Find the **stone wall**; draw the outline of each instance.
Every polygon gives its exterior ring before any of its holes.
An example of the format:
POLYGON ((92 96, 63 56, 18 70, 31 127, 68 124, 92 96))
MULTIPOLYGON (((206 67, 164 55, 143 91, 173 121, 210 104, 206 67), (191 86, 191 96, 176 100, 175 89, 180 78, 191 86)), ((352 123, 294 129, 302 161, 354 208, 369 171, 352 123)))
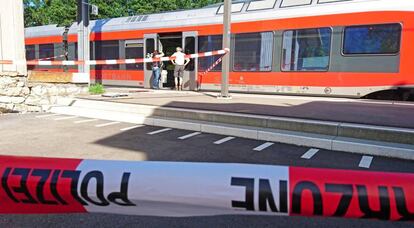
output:
POLYGON ((21 112, 37 112, 44 111, 51 105, 55 104, 57 100, 57 97, 71 97, 78 94, 87 93, 87 87, 71 83, 34 83, 28 82, 27 76, 20 75, 15 72, 0 72, 0 108, 4 108, 10 111, 21 112))

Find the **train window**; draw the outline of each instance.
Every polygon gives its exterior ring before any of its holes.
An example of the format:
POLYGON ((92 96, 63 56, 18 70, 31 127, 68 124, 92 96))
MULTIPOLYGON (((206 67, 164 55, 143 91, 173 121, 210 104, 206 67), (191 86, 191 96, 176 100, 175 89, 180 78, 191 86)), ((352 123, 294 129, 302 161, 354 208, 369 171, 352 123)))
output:
MULTIPOLYGON (((186 37, 185 40, 184 53, 189 54, 194 54, 195 52, 195 37, 186 37)), ((194 71, 195 65, 194 59, 192 59, 186 68, 186 70, 190 71, 194 71)))
MULTIPOLYGON (((36 56, 35 45, 27 45, 25 46, 26 50, 25 48, 26 54, 26 60, 32 60, 36 59, 36 56)), ((28 70, 32 70, 35 69, 35 66, 31 65, 29 65, 27 66, 28 70)))
POLYGON ((312 2, 312 0, 283 0, 280 7, 282 8, 286 7, 301 6, 306 5, 310 5, 312 2))
POLYGON ((268 9, 273 9, 275 7, 277 0, 257 0, 259 1, 254 1, 250 2, 247 8, 247 11, 261 10, 268 9))
POLYGON ((318 4, 329 3, 338 2, 351 1, 353 0, 318 0, 318 4))
POLYGON ((283 35, 282 62, 282 71, 328 71, 329 66, 332 30, 329 28, 319 28, 315 29, 306 29, 285 31, 283 35))
MULTIPOLYGON (((68 43, 68 60, 77 60, 78 58, 78 56, 77 43, 73 42, 69 42, 71 43, 68 43)), ((92 53, 92 48, 91 51, 92 53)))
MULTIPOLYGON (((210 36, 202 36, 198 37, 198 52, 206 52, 216 50, 221 50, 222 48, 222 35, 212 35, 210 36)), ((200 71, 204 71, 206 70, 216 62, 220 57, 221 56, 210 56, 208 57, 198 58, 198 70, 200 71)), ((222 65, 220 62, 212 71, 221 71, 222 65)))
MULTIPOLYGON (((132 40, 126 40, 125 43, 125 55, 126 59, 132 59, 143 58, 144 56, 144 48, 143 43, 142 41, 132 40)), ((131 70, 143 70, 143 65, 142 63, 138 63, 136 64, 126 64, 126 69, 131 70)))
POLYGON ((39 58, 42 59, 54 57, 54 44, 40 44, 39 47, 39 58))
POLYGON ((353 54, 396 54, 399 52, 401 35, 402 28, 400 24, 384 24, 382 25, 372 25, 356 26, 346 27, 344 32, 343 53, 344 55, 353 54))
MULTIPOLYGON (((242 10, 245 3, 233 3, 231 9, 233 14, 234 13, 241 12, 241 10, 242 10)), ((218 14, 223 14, 224 12, 224 5, 221 5, 218 10, 217 13, 218 14)))
POLYGON ((233 59, 233 71, 271 71, 272 58, 273 42, 273 32, 264 32, 260 33, 235 34, 235 43, 233 59))
MULTIPOLYGON (((68 60, 77 60, 78 58, 78 46, 77 42, 69 43, 68 44, 68 60)), ((91 60, 94 59, 94 46, 92 40, 90 43, 90 58, 91 60)))
MULTIPOLYGON (((145 42, 146 47, 146 51, 147 53, 145 57, 150 57, 151 55, 155 50, 155 39, 149 38, 150 39, 146 39, 146 44, 145 42)), ((147 63, 146 65, 146 69, 148 70, 152 70, 152 63, 147 63)))
POLYGON ((36 58, 35 53, 35 45, 26 45, 26 60, 34 60, 36 58))
MULTIPOLYGON (((100 60, 108 60, 119 59, 119 42, 120 41, 117 40, 113 41, 97 41, 95 44, 95 52, 96 54, 95 59, 100 60)), ((110 70, 119 69, 119 65, 97 65, 96 68, 98 70, 110 70)))

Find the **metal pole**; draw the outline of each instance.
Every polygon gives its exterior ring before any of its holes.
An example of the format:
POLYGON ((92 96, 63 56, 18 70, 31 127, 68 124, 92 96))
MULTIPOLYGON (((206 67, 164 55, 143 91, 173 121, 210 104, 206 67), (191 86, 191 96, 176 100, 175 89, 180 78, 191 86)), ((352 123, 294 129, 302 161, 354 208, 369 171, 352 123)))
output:
MULTIPOLYGON (((90 15, 89 4, 89 0, 84 0, 83 12, 84 24, 84 40, 83 38, 84 44, 84 59, 85 61, 89 61, 90 59, 90 40, 89 23, 90 15)), ((88 87, 89 87, 91 83, 90 76, 90 65, 86 64, 84 66, 84 74, 85 72, 88 78, 88 87)))
MULTIPOLYGON (((231 0, 224 0, 224 4, 223 25, 223 49, 227 48, 230 49, 231 35, 231 0)), ((222 68, 222 74, 221 93, 221 97, 224 98, 229 98, 229 83, 230 61, 230 56, 231 55, 227 54, 223 57, 222 68)))
MULTIPOLYGON (((83 50, 83 46, 84 40, 83 42, 84 36, 84 30, 83 11, 83 0, 78 0, 77 3, 77 22, 78 28, 77 26, 78 38, 77 42, 78 56, 78 60, 83 60, 83 55, 84 57, 83 50)), ((78 65, 78 71, 79 73, 83 73, 84 71, 84 65, 78 65)))
MULTIPOLYGON (((78 26, 78 59, 83 61, 87 61, 90 59, 89 32, 89 0, 78 0, 77 20, 78 26)), ((80 65, 78 65, 78 69, 79 73, 83 73, 87 75, 88 79, 88 86, 90 86, 90 78, 89 74, 90 70, 90 66, 86 64, 80 65)))

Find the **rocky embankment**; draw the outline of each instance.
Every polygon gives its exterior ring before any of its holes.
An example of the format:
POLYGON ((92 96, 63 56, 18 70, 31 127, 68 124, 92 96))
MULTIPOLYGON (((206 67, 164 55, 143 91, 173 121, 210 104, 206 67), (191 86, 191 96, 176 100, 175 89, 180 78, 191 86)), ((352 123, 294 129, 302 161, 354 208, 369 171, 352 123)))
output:
POLYGON ((21 113, 30 112, 37 112, 44 111, 45 108, 56 103, 58 97, 66 97, 87 92, 87 87, 71 83, 33 83, 29 82, 27 76, 18 75, 16 72, 0 72, 0 112, 23 112, 21 113))

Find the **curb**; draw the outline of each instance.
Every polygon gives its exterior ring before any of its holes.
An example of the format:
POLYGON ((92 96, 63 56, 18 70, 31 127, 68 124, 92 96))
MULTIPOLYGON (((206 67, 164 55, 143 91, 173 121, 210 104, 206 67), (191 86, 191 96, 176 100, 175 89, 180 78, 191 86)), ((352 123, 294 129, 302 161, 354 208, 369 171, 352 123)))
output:
POLYGON ((313 120, 281 117, 254 115, 198 110, 142 105, 120 103, 81 99, 59 99, 59 105, 92 109, 131 113, 147 116, 161 118, 181 119, 216 123, 221 124, 231 124, 251 127, 302 132, 307 133, 327 135, 331 136, 353 138, 376 141, 404 144, 410 144, 414 145, 414 129, 410 129, 390 127, 367 125, 326 121, 313 120))
POLYGON ((351 124, 318 121, 314 121, 272 117, 271 119, 267 117, 261 119, 256 116, 235 114, 235 120, 224 123, 224 120, 231 120, 232 114, 203 111, 194 111, 196 116, 210 121, 203 121, 191 119, 195 116, 188 110, 182 110, 174 108, 157 108, 140 105, 123 104, 117 103, 94 101, 75 100, 65 101, 60 100, 59 105, 50 107, 50 112, 59 114, 74 115, 91 118, 94 118, 154 126, 165 127, 245 138, 303 146, 312 147, 323 149, 371 155, 391 157, 403 159, 414 160, 414 145, 405 143, 398 143, 386 141, 370 140, 357 137, 367 132, 373 134, 377 131, 384 133, 379 138, 389 135, 393 136, 391 139, 402 137, 406 134, 414 136, 414 131, 410 130, 351 124), (274 128, 262 127, 258 124, 267 124, 272 123, 274 128), (241 119, 246 120, 245 124, 233 124, 241 119), (288 128, 290 124, 294 125, 290 128, 300 130, 287 130, 282 128, 288 128), (177 116, 178 114, 184 118, 172 118, 169 116, 177 116), (317 129, 313 132, 309 132, 313 125, 317 129), (353 132, 357 132, 356 137, 352 137, 353 132), (275 129, 278 126, 283 129, 275 129), (335 133, 333 134, 322 134, 324 133, 335 133))

